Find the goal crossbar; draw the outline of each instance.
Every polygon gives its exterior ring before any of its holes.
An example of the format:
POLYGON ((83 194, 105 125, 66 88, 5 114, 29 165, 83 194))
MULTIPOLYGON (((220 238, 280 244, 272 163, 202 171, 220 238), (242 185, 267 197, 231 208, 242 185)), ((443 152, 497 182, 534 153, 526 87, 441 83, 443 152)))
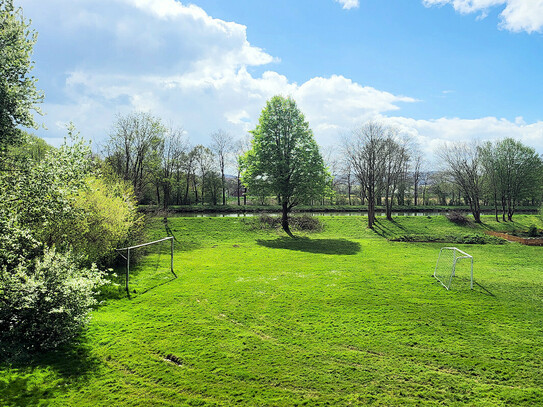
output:
POLYGON ((448 290, 452 281, 452 279, 455 275, 456 265, 457 261, 461 259, 470 259, 471 266, 470 275, 470 288, 473 289, 473 257, 467 253, 455 247, 443 247, 440 251, 434 272, 433 276, 448 290), (451 273, 449 278, 448 285, 446 284, 438 277, 437 272, 441 256, 444 250, 453 250, 453 261, 451 267, 451 273), (457 256, 457 252, 461 254, 460 256, 457 256))
POLYGON ((168 237, 154 241, 134 246, 124 248, 114 249, 117 251, 129 250, 138 248, 150 245, 164 241, 168 240, 172 240, 172 242, 174 238, 175 237, 172 236, 168 237))
POLYGON ((174 271, 173 265, 174 245, 174 236, 170 236, 165 238, 154 241, 141 244, 124 248, 114 249, 127 261, 126 274, 126 291, 129 297, 130 296, 129 289, 129 284, 130 262, 130 250, 136 249, 165 241, 170 240, 171 244, 170 245, 171 256, 170 261, 170 269, 175 278, 178 278, 174 271), (123 255, 122 251, 126 251, 126 256, 123 255))

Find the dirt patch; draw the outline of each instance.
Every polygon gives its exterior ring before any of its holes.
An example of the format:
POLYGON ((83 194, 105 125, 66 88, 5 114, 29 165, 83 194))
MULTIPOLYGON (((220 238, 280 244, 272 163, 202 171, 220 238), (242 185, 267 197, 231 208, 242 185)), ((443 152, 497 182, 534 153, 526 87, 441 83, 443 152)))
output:
POLYGON ((520 243, 524 245, 533 246, 543 246, 543 238, 525 238, 512 235, 505 233, 498 232, 492 231, 485 231, 485 233, 492 236, 499 237, 512 242, 516 242, 520 243))

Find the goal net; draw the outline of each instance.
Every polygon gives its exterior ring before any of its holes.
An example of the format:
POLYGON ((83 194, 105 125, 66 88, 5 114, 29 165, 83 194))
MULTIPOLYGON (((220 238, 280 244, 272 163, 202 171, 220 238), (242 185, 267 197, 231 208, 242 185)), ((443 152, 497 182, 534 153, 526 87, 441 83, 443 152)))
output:
POLYGON ((134 255, 135 251, 145 248, 149 248, 149 246, 153 246, 156 250, 152 250, 148 257, 156 257, 158 268, 160 262, 162 251, 162 247, 169 240, 168 260, 168 267, 170 272, 177 278, 177 276, 174 271, 173 265, 174 245, 174 238, 171 236, 161 239, 134 246, 117 249, 116 250, 126 261, 126 267, 125 286, 127 294, 130 295, 129 290, 130 271, 134 264, 134 255))
POLYGON ((473 257, 461 250, 455 247, 443 247, 440 251, 433 276, 448 290, 450 289, 454 277, 457 270, 458 263, 461 259, 470 263, 470 288, 473 289, 473 257))

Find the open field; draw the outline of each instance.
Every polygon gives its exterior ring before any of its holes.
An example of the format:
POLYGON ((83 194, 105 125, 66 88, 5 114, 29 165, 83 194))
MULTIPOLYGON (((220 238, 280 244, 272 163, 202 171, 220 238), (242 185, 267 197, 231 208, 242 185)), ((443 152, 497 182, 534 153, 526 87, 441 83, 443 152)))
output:
POLYGON ((490 216, 484 218, 484 228, 455 226, 442 217, 397 218, 394 222, 379 219, 375 232, 365 229, 365 217, 323 217, 324 231, 303 235, 294 241, 275 231, 254 229, 253 221, 234 218, 170 218, 166 226, 161 219, 151 220, 150 239, 165 237, 169 231, 176 237, 175 270, 180 278, 174 279, 169 272, 167 250, 147 255, 133 272, 131 289, 136 291, 130 300, 119 294, 93 313, 93 320, 80 343, 68 349, 43 355, 33 360, 0 365, 0 405, 13 406, 36 405, 311 405, 543 405, 543 248, 515 244, 455 245, 475 256, 475 290, 469 290, 466 267, 461 269, 451 291, 446 291, 431 275, 442 243, 411 243, 386 240, 403 236, 482 236, 482 229, 509 231, 542 224, 536 216, 518 216, 513 224, 495 223, 490 216))

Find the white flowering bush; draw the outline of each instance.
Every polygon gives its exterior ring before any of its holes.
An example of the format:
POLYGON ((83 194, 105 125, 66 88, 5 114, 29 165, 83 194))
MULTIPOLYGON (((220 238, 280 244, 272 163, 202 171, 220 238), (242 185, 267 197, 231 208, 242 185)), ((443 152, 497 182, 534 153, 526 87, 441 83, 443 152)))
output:
POLYGON ((71 339, 78 334, 87 321, 91 309, 96 304, 95 295, 96 290, 107 281, 103 273, 94 266, 85 268, 72 252, 60 253, 54 247, 48 248, 33 238, 30 232, 18 224, 16 218, 10 217, 0 209, 0 354, 7 355, 13 351, 22 350, 28 351, 52 348, 71 339))
POLYGON ((59 253, 53 248, 46 248, 43 255, 31 261, 23 260, 11 270, 4 266, 0 271, 0 341, 4 347, 10 348, 14 346, 28 350, 53 348, 75 337, 86 323, 92 306, 96 304, 95 295, 97 288, 106 282, 103 273, 94 266, 82 270, 71 253, 59 253))

